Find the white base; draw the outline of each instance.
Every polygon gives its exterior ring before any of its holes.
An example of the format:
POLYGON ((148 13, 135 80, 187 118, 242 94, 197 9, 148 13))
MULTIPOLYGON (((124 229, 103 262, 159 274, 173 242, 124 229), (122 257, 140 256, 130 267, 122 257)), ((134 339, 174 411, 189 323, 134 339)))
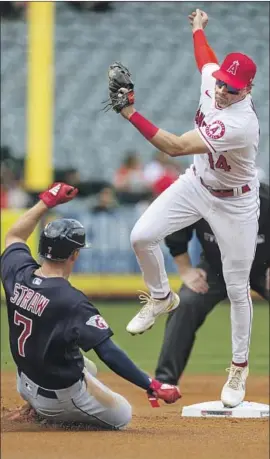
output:
POLYGON ((226 408, 221 401, 211 401, 207 402, 195 404, 188 406, 184 406, 182 410, 182 417, 212 417, 247 418, 269 418, 269 405, 260 403, 244 401, 234 408, 226 408))

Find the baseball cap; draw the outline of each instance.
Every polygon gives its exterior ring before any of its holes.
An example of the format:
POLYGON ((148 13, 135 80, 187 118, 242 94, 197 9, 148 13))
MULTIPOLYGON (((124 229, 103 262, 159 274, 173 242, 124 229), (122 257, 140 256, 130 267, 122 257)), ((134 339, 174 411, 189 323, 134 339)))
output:
POLYGON ((241 53, 231 53, 226 56, 224 60, 219 69, 213 72, 212 76, 217 79, 223 81, 229 85, 237 89, 242 89, 252 83, 253 80, 256 74, 256 65, 252 59, 246 55, 241 53))

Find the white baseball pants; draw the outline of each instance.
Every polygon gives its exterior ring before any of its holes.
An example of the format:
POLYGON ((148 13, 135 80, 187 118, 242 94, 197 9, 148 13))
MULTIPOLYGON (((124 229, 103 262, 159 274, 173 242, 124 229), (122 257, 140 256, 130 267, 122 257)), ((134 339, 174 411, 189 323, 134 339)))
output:
POLYGON ((154 201, 136 223, 131 234, 131 243, 134 250, 146 284, 154 298, 163 298, 169 293, 170 289, 168 278, 165 269, 163 256, 159 242, 171 233, 184 228, 203 218, 210 224, 218 243, 220 249, 223 267, 223 273, 228 295, 231 305, 231 321, 233 361, 237 363, 242 363, 248 360, 253 311, 250 293, 249 278, 251 267, 255 254, 258 229, 259 207, 259 189, 256 185, 251 191, 240 196, 234 197, 219 198, 212 195, 201 183, 199 177, 195 176, 192 167, 154 201))

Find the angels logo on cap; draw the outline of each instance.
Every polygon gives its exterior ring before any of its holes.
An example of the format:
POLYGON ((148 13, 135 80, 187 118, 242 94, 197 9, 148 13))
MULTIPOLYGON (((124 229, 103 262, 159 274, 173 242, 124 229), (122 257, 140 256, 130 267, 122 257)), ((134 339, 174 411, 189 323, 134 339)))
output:
POLYGON ((235 75, 236 75, 236 73, 240 64, 239 65, 239 61, 233 61, 233 62, 229 67, 227 70, 227 72, 232 74, 235 75))
POLYGON ((256 74, 256 65, 254 61, 248 56, 244 54, 236 52, 238 53, 232 53, 227 55, 221 65, 220 68, 212 73, 213 77, 226 83, 234 88, 238 89, 242 89, 249 85, 254 78, 256 74))

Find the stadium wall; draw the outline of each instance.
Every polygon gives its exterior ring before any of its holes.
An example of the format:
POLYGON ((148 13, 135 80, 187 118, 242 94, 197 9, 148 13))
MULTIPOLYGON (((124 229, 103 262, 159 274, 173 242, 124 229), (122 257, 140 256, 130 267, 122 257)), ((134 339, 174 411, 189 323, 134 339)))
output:
MULTIPOLYGON (((145 286, 141 275, 137 266, 137 273, 125 272, 118 273, 116 272, 78 272, 81 266, 77 266, 77 271, 70 277, 70 281, 73 286, 83 291, 89 297, 93 299, 116 300, 133 299, 137 298, 139 290, 145 290, 145 286)), ((3 252, 5 236, 8 230, 11 226, 25 210, 10 210, 4 209, 1 213, 1 253, 3 252)), ((38 259, 38 242, 40 229, 38 226, 29 239, 28 244, 34 258, 38 259)), ((170 272, 169 275, 170 284, 173 290, 177 291, 181 285, 181 281, 177 273, 170 272)), ((93 252, 90 249, 87 256, 87 251, 84 251, 83 257, 91 257, 93 252)), ((124 248, 129 256, 133 256, 131 248, 124 248)), ((4 299, 4 292, 1 287, 1 299, 4 299)), ((252 293, 253 298, 260 299, 253 291, 252 293)), ((95 248, 95 257, 98 257, 98 250, 95 248)), ((104 257, 104 250, 100 255, 103 260, 104 257)))

